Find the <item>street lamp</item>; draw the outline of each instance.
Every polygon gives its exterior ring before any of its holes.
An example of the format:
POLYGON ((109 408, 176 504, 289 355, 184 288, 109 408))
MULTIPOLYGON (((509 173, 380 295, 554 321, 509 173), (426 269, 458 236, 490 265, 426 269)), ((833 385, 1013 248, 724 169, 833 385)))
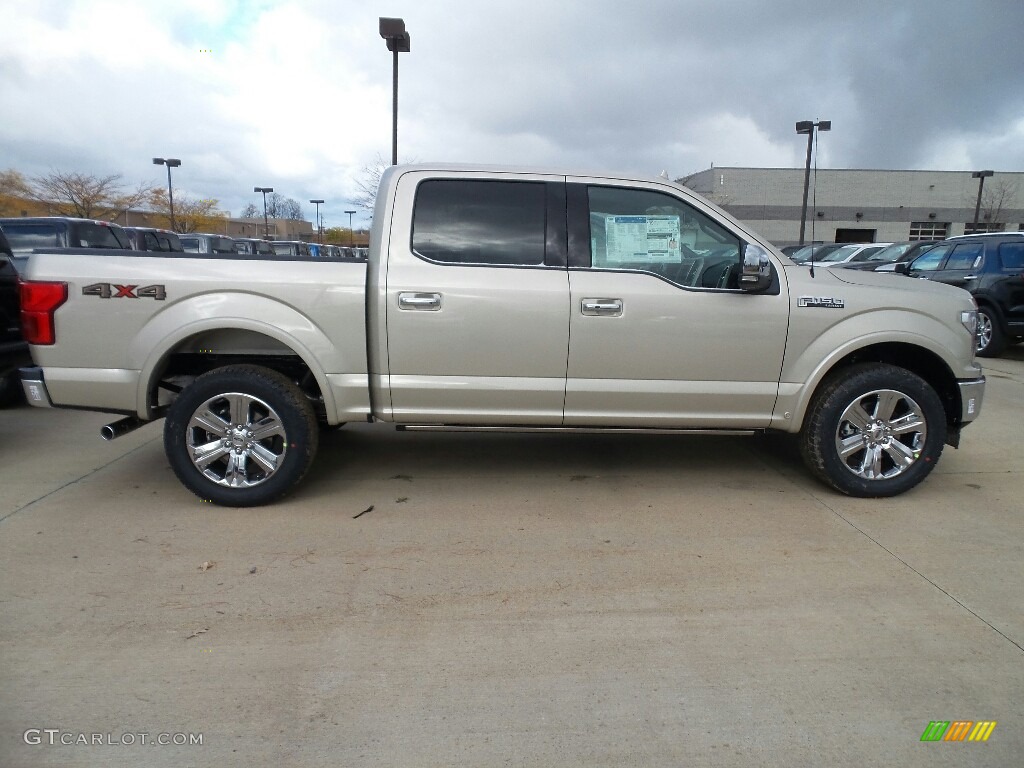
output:
POLYGON ((392 165, 398 165, 397 135, 398 105, 398 65, 400 52, 410 52, 411 36, 406 32, 404 20, 400 18, 393 18, 379 17, 379 35, 385 39, 388 50, 393 52, 393 120, 392 165))
POLYGON ((809 183, 812 146, 815 127, 819 131, 829 131, 831 127, 831 121, 798 121, 796 125, 796 134, 806 134, 808 138, 806 157, 802 209, 799 236, 799 245, 804 245, 807 208, 807 203, 809 183))
POLYGON ((162 165, 166 165, 167 169, 171 227, 172 231, 176 229, 173 202, 173 194, 171 176, 171 168, 181 166, 181 160, 172 158, 153 158, 153 164, 162 165))
POLYGON ((316 205, 316 212, 315 216, 318 234, 318 241, 322 244, 322 236, 323 232, 322 221, 319 216, 319 205, 325 202, 322 198, 308 201, 316 205))
POLYGON ((272 193, 275 189, 268 187, 254 187, 254 192, 263 193, 265 228, 265 239, 269 240, 269 225, 268 221, 266 197, 267 193, 272 193))
POLYGON ((356 210, 346 211, 344 212, 349 215, 350 243, 350 247, 354 245, 354 235, 352 227, 352 215, 356 213, 356 210))
POLYGON ((974 214, 973 231, 975 234, 978 230, 980 206, 982 198, 982 192, 985 178, 990 177, 994 175, 994 171, 990 170, 976 171, 972 173, 972 178, 979 179, 978 195, 974 214))

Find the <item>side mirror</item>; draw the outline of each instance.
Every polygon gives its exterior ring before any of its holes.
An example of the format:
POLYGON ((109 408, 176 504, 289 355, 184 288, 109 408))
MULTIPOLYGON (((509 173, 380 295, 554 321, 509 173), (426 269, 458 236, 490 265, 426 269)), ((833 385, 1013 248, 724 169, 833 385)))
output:
POLYGON ((910 272, 910 262, 902 262, 894 265, 894 272, 902 275, 909 276, 910 272))
POLYGON ((739 286, 741 290, 753 293, 763 292, 771 286, 773 279, 771 261, 766 250, 757 244, 749 243, 744 244, 742 268, 739 280, 739 286))

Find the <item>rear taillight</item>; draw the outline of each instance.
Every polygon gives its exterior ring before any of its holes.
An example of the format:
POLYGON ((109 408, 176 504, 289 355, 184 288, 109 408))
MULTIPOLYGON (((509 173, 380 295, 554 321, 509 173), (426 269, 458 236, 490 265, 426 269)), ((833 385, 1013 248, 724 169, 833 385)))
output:
POLYGON ((31 345, 51 345, 55 343, 55 334, 54 313, 68 298, 67 282, 56 282, 19 281, 20 310, 22 329, 25 340, 31 345))

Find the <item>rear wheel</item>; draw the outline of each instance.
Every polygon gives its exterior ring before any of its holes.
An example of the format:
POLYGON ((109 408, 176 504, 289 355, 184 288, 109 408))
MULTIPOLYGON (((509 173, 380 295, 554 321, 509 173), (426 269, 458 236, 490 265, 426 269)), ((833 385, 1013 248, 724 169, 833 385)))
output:
POLYGON ((165 450, 173 470, 184 485, 201 498, 225 506, 254 506, 269 503, 285 495, 308 472, 317 451, 319 433, 314 409, 299 387, 280 373, 256 365, 235 365, 214 370, 198 378, 180 394, 169 409, 164 430, 165 450))
POLYGON ((945 412, 937 394, 923 379, 904 369, 886 364, 864 364, 842 370, 824 383, 812 403, 800 437, 801 452, 807 465, 815 475, 839 491, 857 497, 880 497, 897 495, 915 486, 929 474, 940 457, 946 438, 945 412))

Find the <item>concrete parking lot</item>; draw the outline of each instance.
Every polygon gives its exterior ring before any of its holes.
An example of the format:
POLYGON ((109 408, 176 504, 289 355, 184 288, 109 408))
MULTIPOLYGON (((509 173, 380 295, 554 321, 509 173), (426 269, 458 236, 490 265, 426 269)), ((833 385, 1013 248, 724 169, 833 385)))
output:
POLYGON ((857 500, 836 495, 810 478, 784 441, 774 439, 566 435, 414 434, 363 424, 325 435, 314 471, 295 494, 273 507, 237 511, 203 504, 179 486, 163 456, 159 423, 107 444, 97 437, 105 415, 19 408, 0 411, 0 765, 7 766, 764 766, 1019 766, 1024 733, 1024 346, 986 364, 989 386, 982 416, 919 489, 891 500, 857 500), (930 721, 997 721, 985 743, 921 742, 930 721), (151 745, 161 734, 202 740, 202 744, 151 745))

